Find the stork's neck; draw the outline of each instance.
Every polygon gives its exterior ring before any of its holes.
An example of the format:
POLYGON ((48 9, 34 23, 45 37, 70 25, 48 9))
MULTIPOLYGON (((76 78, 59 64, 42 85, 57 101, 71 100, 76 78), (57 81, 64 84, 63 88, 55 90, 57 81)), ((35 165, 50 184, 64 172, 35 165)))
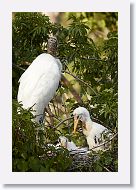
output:
POLYGON ((90 117, 88 117, 86 121, 86 127, 89 131, 90 130, 92 129, 92 125, 93 123, 90 117))
POLYGON ((89 135, 91 130, 92 130, 92 127, 93 123, 90 117, 89 116, 84 124, 83 131, 83 132, 87 137, 89 135))
POLYGON ((47 53, 51 55, 56 58, 56 53, 57 55, 56 50, 57 49, 52 48, 48 48, 47 51, 47 53))
POLYGON ((56 57, 57 52, 58 44, 57 38, 54 36, 53 36, 48 39, 47 48, 47 53, 52 55, 52 56, 56 57))

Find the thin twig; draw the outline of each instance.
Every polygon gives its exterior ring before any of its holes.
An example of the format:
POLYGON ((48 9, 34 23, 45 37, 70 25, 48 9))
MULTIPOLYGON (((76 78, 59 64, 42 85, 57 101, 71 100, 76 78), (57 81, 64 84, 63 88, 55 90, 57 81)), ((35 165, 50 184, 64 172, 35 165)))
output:
POLYGON ((107 172, 113 172, 111 171, 106 167, 99 164, 100 166, 104 168, 107 172))
POLYGON ((57 109, 58 114, 56 115, 59 115, 59 108, 57 98, 57 94, 54 98, 56 103, 56 107, 54 103, 54 105, 57 109))
POLYGON ((57 128, 63 123, 68 120, 73 119, 74 116, 72 116, 63 120, 54 127, 57 128))
POLYGON ((23 72, 27 69, 24 69, 21 67, 15 64, 12 64, 13 67, 23 72))
POLYGON ((83 102, 81 98, 75 89, 75 87, 74 89, 70 82, 71 81, 67 80, 63 74, 61 74, 61 81, 63 82, 64 86, 68 87, 70 92, 71 92, 74 97, 79 104, 83 104, 83 102))
POLYGON ((90 151, 88 153, 92 150, 102 146, 109 143, 111 141, 118 135, 118 132, 116 133, 107 141, 106 141, 103 143, 88 150, 90 151))
POLYGON ((81 59, 88 60, 92 60, 96 61, 107 62, 107 60, 104 60, 92 57, 93 58, 86 58, 82 57, 81 59))
POLYGON ((49 106, 49 105, 45 107, 45 109, 47 112, 49 116, 50 120, 50 123, 52 127, 54 124, 54 122, 53 115, 49 106))
POLYGON ((76 76, 71 73, 71 72, 66 71, 64 72, 72 76, 76 79, 81 82, 85 85, 89 87, 94 93, 96 95, 97 95, 96 91, 87 83, 83 81, 83 80, 76 76))
MULTIPOLYGON (((62 120, 52 113, 52 117, 53 117, 59 121, 61 122, 62 120)), ((51 117, 47 115, 46 117, 51 117)))
POLYGON ((57 114, 54 102, 53 100, 52 103, 54 110, 56 116, 57 114))

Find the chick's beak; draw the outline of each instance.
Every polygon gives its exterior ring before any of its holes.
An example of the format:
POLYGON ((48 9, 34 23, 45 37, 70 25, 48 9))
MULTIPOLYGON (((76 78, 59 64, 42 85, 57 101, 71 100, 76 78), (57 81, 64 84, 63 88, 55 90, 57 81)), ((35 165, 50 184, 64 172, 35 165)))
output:
POLYGON ((77 116, 74 116, 74 128, 73 133, 76 133, 77 126, 79 121, 79 117, 78 119, 77 116))

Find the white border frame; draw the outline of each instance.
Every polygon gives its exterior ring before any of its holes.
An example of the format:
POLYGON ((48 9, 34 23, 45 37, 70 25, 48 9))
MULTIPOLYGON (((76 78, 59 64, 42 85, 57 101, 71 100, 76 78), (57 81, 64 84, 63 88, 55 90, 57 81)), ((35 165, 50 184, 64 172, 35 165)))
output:
POLYGON ((1 44, 0 46, 1 62, 0 79, 1 93, 0 104, 1 106, 0 113, 0 166, 1 182, 5 184, 130 184, 130 30, 130 8, 129 1, 125 0, 121 1, 113 0, 91 0, 65 0, 64 2, 61 0, 31 0, 27 1, 23 0, 12 0, 11 2, 8 0, 1 0, 0 13, 0 40, 1 44), (118 172, 71 172, 12 172, 12 125, 12 86, 11 82, 12 74, 12 66, 11 62, 12 58, 12 27, 11 12, 32 12, 34 11, 49 12, 118 12, 119 14, 118 30, 119 36, 119 48, 118 55, 119 53, 119 58, 118 75, 119 73, 118 82, 119 102, 118 106, 119 140, 119 152, 118 156, 119 162, 118 172))

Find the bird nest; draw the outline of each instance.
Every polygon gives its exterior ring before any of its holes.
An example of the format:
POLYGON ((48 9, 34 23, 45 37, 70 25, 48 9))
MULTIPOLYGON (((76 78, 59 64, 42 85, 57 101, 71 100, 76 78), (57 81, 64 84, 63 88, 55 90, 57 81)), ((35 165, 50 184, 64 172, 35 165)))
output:
POLYGON ((78 172, 85 171, 83 172, 92 171, 92 166, 94 162, 98 160, 98 156, 96 155, 91 155, 86 152, 83 153, 79 153, 72 151, 70 154, 72 158, 72 164, 70 168, 67 170, 70 172, 75 172, 80 171, 78 172))

